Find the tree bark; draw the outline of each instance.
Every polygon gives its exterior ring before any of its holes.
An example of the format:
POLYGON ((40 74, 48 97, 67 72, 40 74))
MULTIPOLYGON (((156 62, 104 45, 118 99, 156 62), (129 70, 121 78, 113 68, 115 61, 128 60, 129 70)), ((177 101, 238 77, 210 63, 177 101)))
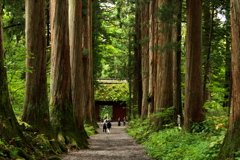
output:
MULTIPOLYGON (((166 110, 167 109, 173 106, 173 78, 172 80, 173 72, 172 74, 173 68, 173 58, 172 49, 167 47, 171 42, 172 38, 171 39, 172 33, 171 27, 172 25, 172 19, 171 15, 173 15, 169 12, 166 14, 170 16, 166 17, 162 15, 159 16, 158 37, 159 35, 158 44, 157 64, 156 85, 156 90, 154 98, 154 102, 155 112, 157 114, 161 112, 165 112, 166 110)), ((162 126, 165 124, 170 123, 170 120, 172 120, 172 115, 168 115, 164 117, 160 116, 156 116, 154 122, 154 129, 157 131, 164 127, 162 126)), ((158 2, 158 7, 161 11, 165 7, 169 7, 169 4, 171 4, 171 0, 163 0, 158 2)))
POLYGON ((240 82, 239 84, 240 78, 240 34, 239 36, 240 30, 240 1, 238 0, 231 0, 230 2, 231 14, 231 29, 232 45, 232 49, 231 53, 232 57, 231 61, 232 67, 232 80, 231 101, 231 106, 229 123, 227 132, 218 156, 218 159, 222 160, 227 159, 235 159, 235 157, 239 157, 240 153, 234 153, 238 151, 239 151, 240 143, 239 133, 240 125, 240 82))
POLYGON ((140 39, 142 49, 140 50, 142 51, 141 54, 142 59, 141 67, 142 85, 142 99, 141 114, 142 118, 146 118, 148 114, 148 100, 149 82, 149 27, 149 2, 143 2, 143 4, 141 4, 141 26, 141 32, 142 36, 141 41, 140 39))
POLYGON ((130 118, 134 118, 137 115, 141 115, 142 97, 142 89, 141 70, 141 47, 139 41, 141 37, 141 33, 140 26, 141 19, 139 6, 139 2, 137 2, 136 6, 137 12, 136 10, 135 27, 136 34, 134 38, 135 45, 134 50, 134 74, 133 99, 133 105, 131 109, 129 111, 130 118))
POLYGON ((76 122, 76 117, 74 113, 72 98, 71 77, 70 57, 69 34, 69 28, 68 21, 69 23, 68 8, 68 0, 51 0, 50 7, 51 5, 51 40, 52 44, 51 49, 51 69, 50 102, 52 107, 51 116, 51 120, 52 124, 56 129, 59 139, 66 144, 75 145, 80 148, 85 148, 87 144, 85 134, 83 135, 76 122))
POLYGON ((73 103, 73 107, 74 113, 78 128, 84 132, 85 132, 84 127, 84 120, 86 100, 85 93, 86 89, 84 85, 83 72, 83 64, 82 35, 83 31, 82 14, 82 0, 70 0, 69 3, 69 22, 70 44, 70 54, 71 72, 72 94, 73 103))
POLYGON ((182 13, 181 15, 182 9, 182 0, 173 0, 173 4, 175 5, 173 24, 172 31, 172 42, 177 43, 176 48, 174 48, 173 53, 173 107, 174 105, 173 121, 176 125, 177 123, 177 117, 179 114, 182 120, 183 120, 182 106, 181 87, 181 25, 182 13))
POLYGON ((230 11, 227 11, 226 14, 227 19, 226 20, 226 30, 230 32, 227 32, 225 42, 226 49, 225 62, 226 60, 225 69, 226 67, 225 76, 225 83, 224 87, 226 88, 226 92, 224 96, 224 100, 223 107, 225 107, 229 108, 228 111, 230 111, 230 107, 231 97, 230 93, 231 93, 231 62, 231 32, 230 11))
POLYGON ((87 123, 95 127, 96 129, 97 125, 95 115, 94 111, 95 111, 94 95, 93 76, 93 61, 92 42, 92 0, 85 0, 83 4, 83 73, 85 88, 85 97, 86 102, 85 109, 85 119, 87 123))
POLYGON ((7 75, 5 65, 4 63, 5 55, 3 47, 4 42, 3 37, 3 33, 2 14, 2 2, 0 2, 0 123, 0 139, 4 139, 7 141, 11 140, 14 138, 20 137, 22 140, 23 136, 22 132, 20 129, 19 125, 15 116, 11 105, 10 100, 8 89, 7 80, 7 75))
POLYGON ((201 25, 202 21, 202 1, 198 0, 190 1, 192 0, 187 0, 187 30, 186 53, 186 61, 185 90, 184 113, 184 127, 186 130, 190 130, 193 123, 197 123, 202 122, 205 118, 203 111, 203 97, 202 74, 202 38, 201 33, 202 35, 202 29, 201 25))
POLYGON ((210 82, 209 76, 210 72, 210 59, 211 49, 213 30, 213 26, 214 8, 209 1, 206 1, 204 7, 204 14, 203 19, 204 17, 204 24, 203 22, 204 27, 203 38, 203 53, 205 57, 204 66, 203 86, 203 103, 204 103, 209 100, 210 100, 210 93, 207 88, 207 84, 211 83, 210 82))
POLYGON ((25 0, 26 12, 26 44, 27 52, 26 67, 30 70, 26 74, 26 88, 24 105, 23 120, 32 125, 39 131, 48 131, 50 126, 49 109, 47 90, 47 85, 46 62, 46 47, 45 24, 45 0, 34 1, 30 0, 25 0))

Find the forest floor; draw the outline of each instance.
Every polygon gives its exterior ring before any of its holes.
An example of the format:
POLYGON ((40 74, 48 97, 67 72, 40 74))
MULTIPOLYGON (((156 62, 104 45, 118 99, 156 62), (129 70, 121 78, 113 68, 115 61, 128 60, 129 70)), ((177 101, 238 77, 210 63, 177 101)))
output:
POLYGON ((131 137, 124 130, 125 126, 117 126, 117 122, 112 122, 111 134, 105 133, 103 133, 101 124, 99 124, 98 134, 93 135, 88 139, 89 145, 89 149, 86 149, 75 152, 72 152, 68 154, 61 157, 61 160, 150 160, 150 159, 146 153, 144 148, 139 144, 131 137))

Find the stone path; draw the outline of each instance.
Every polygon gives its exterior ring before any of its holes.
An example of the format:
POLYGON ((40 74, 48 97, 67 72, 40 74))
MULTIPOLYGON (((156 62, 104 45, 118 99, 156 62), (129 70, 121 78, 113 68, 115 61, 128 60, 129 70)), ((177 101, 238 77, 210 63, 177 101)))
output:
POLYGON ((102 132, 102 127, 99 123, 100 128, 98 130, 99 134, 94 135, 90 136, 89 140, 89 149, 79 150, 81 151, 76 152, 72 152, 60 158, 63 160, 150 160, 150 159, 145 152, 144 148, 140 145, 126 133, 124 129, 126 127, 122 126, 117 126, 117 122, 112 122, 112 126, 110 134, 102 132))

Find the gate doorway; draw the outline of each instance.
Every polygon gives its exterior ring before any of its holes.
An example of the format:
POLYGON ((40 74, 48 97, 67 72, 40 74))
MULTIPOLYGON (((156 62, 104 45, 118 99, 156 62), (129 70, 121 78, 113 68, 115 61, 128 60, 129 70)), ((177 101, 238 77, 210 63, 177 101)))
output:
POLYGON ((101 116, 107 116, 105 115, 110 114, 108 115, 112 122, 113 121, 117 121, 119 117, 122 121, 123 118, 127 116, 126 102, 120 101, 95 101, 95 110, 96 120, 99 121, 104 117, 101 116))
POLYGON ((100 118, 109 119, 111 120, 113 115, 113 106, 111 105, 100 105, 99 108, 99 116, 100 118))

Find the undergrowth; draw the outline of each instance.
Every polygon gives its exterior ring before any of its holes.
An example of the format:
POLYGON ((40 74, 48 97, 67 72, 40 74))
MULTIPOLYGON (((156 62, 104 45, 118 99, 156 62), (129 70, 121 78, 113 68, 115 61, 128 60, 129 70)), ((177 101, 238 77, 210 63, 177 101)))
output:
MULTIPOLYGON (((31 129, 31 125, 21 121, 20 122, 20 118, 16 118, 19 120, 20 125, 24 124, 26 130, 23 130, 24 137, 25 137, 30 144, 28 147, 23 147, 21 138, 17 137, 13 138, 10 140, 0 139, 0 160, 11 159, 22 160, 27 159, 31 160, 44 159, 52 159, 59 160, 61 159, 57 156, 61 156, 61 153, 56 153, 50 145, 52 140, 48 140, 44 134, 39 134, 36 132, 32 132, 31 129)), ((85 130, 88 136, 95 134, 95 130, 94 127, 88 124, 85 124, 85 130)))
POLYGON ((129 127, 126 129, 129 135, 131 136, 144 146, 146 150, 150 157, 159 160, 212 160, 216 158, 218 153, 226 131, 227 117, 212 117, 201 123, 203 124, 194 125, 192 129, 193 132, 191 133, 184 131, 180 128, 176 127, 170 128, 156 132, 152 131, 150 127, 154 124, 151 124, 149 119, 145 120, 137 119, 134 120, 129 123, 129 127))

